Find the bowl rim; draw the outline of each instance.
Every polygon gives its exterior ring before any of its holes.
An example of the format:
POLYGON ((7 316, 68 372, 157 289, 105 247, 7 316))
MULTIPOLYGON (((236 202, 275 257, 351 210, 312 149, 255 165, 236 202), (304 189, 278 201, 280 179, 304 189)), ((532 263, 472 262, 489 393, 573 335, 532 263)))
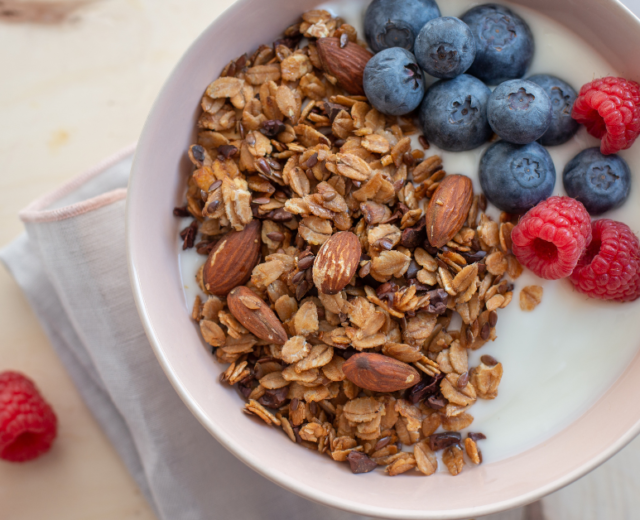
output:
MULTIPOLYGON (((273 469, 259 464, 244 446, 222 432, 180 383, 177 373, 162 349, 160 339, 152 327, 151 320, 144 303, 143 291, 136 264, 136 243, 133 236, 131 223, 134 213, 135 201, 143 187, 137 180, 136 172, 139 168, 141 151, 153 148, 153 143, 147 138, 159 115, 163 98, 176 82, 181 82, 187 58, 205 37, 214 24, 223 24, 253 0, 236 0, 211 22, 191 44, 171 71, 153 104, 145 123, 134 155, 126 202, 126 247, 130 281, 137 310, 154 353, 169 381, 183 402, 201 424, 208 430, 210 434, 238 459, 258 473, 281 487, 311 501, 357 514, 380 518, 418 520, 426 518, 424 510, 401 510, 371 506, 355 501, 345 500, 303 484, 273 469)), ((586 462, 543 486, 512 498, 480 506, 437 512, 440 520, 453 520, 461 518, 487 515, 529 504, 575 481, 605 462, 632 441, 640 432, 640 418, 616 441, 586 462)), ((619 0, 599 0, 616 10, 618 16, 632 19, 640 31, 640 19, 619 0)))

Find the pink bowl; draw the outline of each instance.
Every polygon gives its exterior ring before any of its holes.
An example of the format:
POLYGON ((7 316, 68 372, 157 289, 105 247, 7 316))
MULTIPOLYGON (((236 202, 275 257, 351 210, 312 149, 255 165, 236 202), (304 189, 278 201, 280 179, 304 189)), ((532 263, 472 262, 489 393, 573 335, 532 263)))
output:
MULTIPOLYGON (((239 412, 242 405, 237 393, 217 383, 221 369, 205 348, 186 308, 179 272, 176 237, 178 225, 170 210, 181 202, 186 172, 191 168, 184 152, 192 141, 202 91, 230 59, 273 39, 278 31, 305 11, 321 3, 316 0, 240 0, 208 27, 187 51, 162 90, 147 121, 137 149, 128 196, 128 244, 131 277, 140 316, 159 361, 182 400, 211 434, 242 461, 274 482, 309 499, 363 515, 399 519, 451 519, 476 517, 529 503, 581 477, 621 449, 640 431, 640 408, 628 406, 628 396, 640 396, 640 356, 636 356, 616 383, 581 417, 557 435, 527 451, 499 462, 484 464, 455 478, 443 473, 427 478, 390 478, 378 472, 355 478, 345 466, 293 445, 284 436, 239 412)), ((640 43, 640 22, 616 0, 519 0, 515 2, 549 15, 597 47, 608 61, 625 76, 640 79, 640 61, 636 58, 640 43)))

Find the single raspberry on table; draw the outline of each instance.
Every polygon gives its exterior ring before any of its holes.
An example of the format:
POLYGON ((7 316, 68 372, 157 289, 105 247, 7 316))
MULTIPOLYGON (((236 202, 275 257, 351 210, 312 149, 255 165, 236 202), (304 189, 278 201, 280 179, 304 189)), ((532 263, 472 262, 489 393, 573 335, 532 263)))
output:
POLYGON ((512 251, 520 263, 542 278, 552 280, 567 277, 572 273, 580 257, 591 240, 591 232, 590 217, 582 203, 571 198, 555 196, 541 202, 526 213, 512 231, 512 251))
POLYGON ((583 254, 570 278, 576 290, 591 297, 605 300, 632 301, 640 297, 640 241, 626 224, 607 219, 601 219, 592 223, 592 241, 583 254))
POLYGON ((35 458, 47 452, 50 448, 57 434, 57 419, 51 407, 42 397, 33 382, 20 373, 8 371, 0 374, 0 458, 12 462, 24 462, 35 458))
POLYGON ((614 77, 605 77, 586 84, 581 88, 578 96, 573 106, 572 117, 579 123, 584 124, 591 135, 601 139, 601 153, 606 154, 613 154, 630 147, 640 134, 640 85, 636 82, 614 77))

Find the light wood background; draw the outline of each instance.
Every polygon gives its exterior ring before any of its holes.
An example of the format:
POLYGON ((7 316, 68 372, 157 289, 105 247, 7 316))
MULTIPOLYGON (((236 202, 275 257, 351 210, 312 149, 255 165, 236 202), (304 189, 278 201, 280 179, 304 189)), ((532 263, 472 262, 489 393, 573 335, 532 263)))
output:
MULTIPOLYGON (((26 204, 137 139, 152 103, 174 64, 192 41, 232 0, 107 0, 26 2, 18 0, 3 0, 0 9, 0 246, 8 243, 24 230, 16 215, 26 204)), ((0 370, 15 369, 31 375, 55 409, 60 419, 60 434, 53 452, 24 466, 0 462, 0 520, 154 520, 154 515, 114 451, 90 415, 49 344, 18 286, 4 269, 0 269, 0 370)), ((589 476, 544 500, 548 520, 622 520, 640 518, 638 503, 640 440, 589 476)))

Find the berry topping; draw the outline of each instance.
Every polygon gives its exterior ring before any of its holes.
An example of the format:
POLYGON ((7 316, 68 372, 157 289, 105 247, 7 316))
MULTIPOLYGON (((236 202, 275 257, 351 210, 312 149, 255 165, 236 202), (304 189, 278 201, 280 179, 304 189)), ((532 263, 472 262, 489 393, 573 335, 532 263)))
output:
POLYGON ((629 166, 622 158, 616 155, 603 155, 597 147, 583 150, 566 165, 563 175, 564 186, 568 195, 582 202, 587 210, 592 215, 598 215, 622 205, 629 195, 631 179, 629 166))
POLYGON ((420 104, 425 90, 422 72, 412 53, 400 47, 393 47, 382 51, 372 57, 367 64, 364 71, 363 82, 364 91, 370 103, 379 111, 388 115, 404 115, 414 110, 420 104))
POLYGON ((552 108, 552 116, 551 123, 548 129, 538 142, 544 146, 553 146, 563 144, 573 137, 579 128, 579 125, 571 116, 573 105, 577 97, 577 93, 569 84, 554 76, 543 74, 538 74, 528 78, 528 81, 535 83, 542 87, 550 99, 552 108))
POLYGON ((57 432, 57 419, 49 404, 44 400, 31 380, 16 372, 7 371, 0 374, 0 458, 12 462, 24 462, 38 457, 49 450, 57 432))
POLYGON ((467 72, 489 84, 495 85, 507 80, 523 77, 532 61, 534 50, 534 43, 533 36, 529 27, 523 19, 508 8, 497 4, 484 4, 470 9, 461 18, 470 28, 476 40, 477 48, 475 61, 467 72))
POLYGON ((440 80, 435 83, 427 90, 420 108, 420 116, 424 133, 428 141, 446 151, 461 151, 470 150, 483 144, 491 137, 492 133, 486 117, 486 108, 491 91, 484 83, 470 75, 463 74, 451 80, 440 80))
POLYGON ((592 223, 592 241, 580 259, 570 278, 576 290, 587 295, 592 298, 621 301, 632 301, 640 297, 640 241, 626 224, 607 219, 601 219, 592 223))
POLYGON ((414 51, 417 60, 421 67, 429 74, 435 77, 448 79, 453 78, 465 72, 474 61, 476 53, 476 45, 474 37, 467 25, 459 19, 454 17, 440 17, 429 21, 420 31, 416 39, 414 51))
POLYGON ((502 141, 498 141, 490 146, 482 156, 479 167, 481 187, 488 200, 501 210, 513 214, 523 213, 551 195, 555 186, 556 172, 552 159, 546 149, 536 142, 525 145, 517 145, 502 141))
POLYGON ((429 21, 434 18, 440 17, 440 10, 434 0, 373 0, 366 11, 364 21, 365 37, 370 48, 376 53, 388 48, 400 47, 412 52, 415 39, 423 26, 429 21))
POLYGON ((630 147, 640 134, 640 85, 636 82, 614 77, 607 77, 585 84, 581 89, 573 107, 572 116, 577 122, 585 125, 589 133, 597 138, 601 138, 601 152, 606 155, 613 154, 630 147))
POLYGON ((591 227, 589 215, 581 203, 571 198, 554 196, 542 202, 526 213, 512 231, 512 251, 520 263, 542 278, 552 280, 569 276, 577 264, 580 257, 591 240, 591 227))
POLYGON ((551 101, 542 87, 529 81, 516 79, 501 83, 491 94, 487 108, 487 117, 490 125, 496 134, 506 141, 518 144, 528 144, 543 136, 551 124, 552 114, 551 101))

